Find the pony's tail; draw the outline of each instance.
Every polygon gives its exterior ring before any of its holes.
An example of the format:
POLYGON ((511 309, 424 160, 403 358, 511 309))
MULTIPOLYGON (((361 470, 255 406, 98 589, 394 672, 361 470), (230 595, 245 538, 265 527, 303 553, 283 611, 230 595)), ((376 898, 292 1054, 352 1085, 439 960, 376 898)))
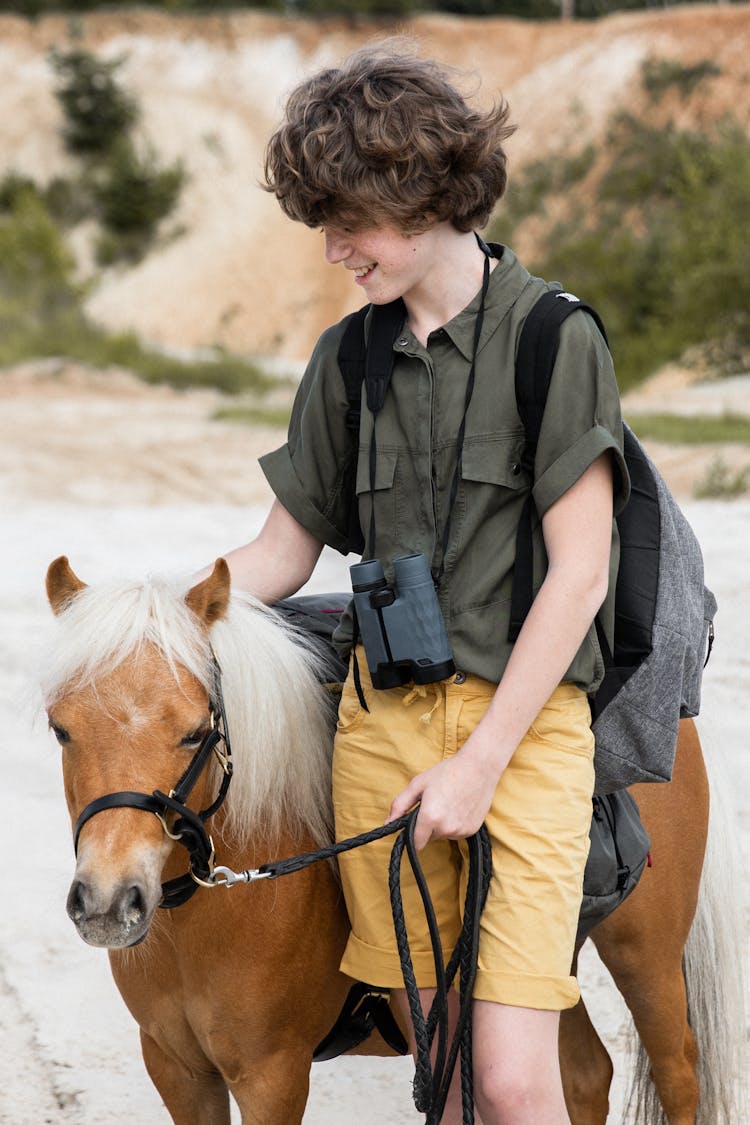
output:
MULTIPOLYGON (((743 888, 736 833, 739 828, 724 787, 712 767, 709 829, 696 912, 685 949, 683 963, 688 1005, 688 1019, 699 1049, 697 1074, 701 1095, 695 1125, 735 1125, 750 1120, 747 1110, 748 1093, 746 1083, 745 943, 743 888)), ((626 1117, 640 1125, 669 1125, 650 1077, 650 1064, 643 1046, 638 1042, 626 1117)))

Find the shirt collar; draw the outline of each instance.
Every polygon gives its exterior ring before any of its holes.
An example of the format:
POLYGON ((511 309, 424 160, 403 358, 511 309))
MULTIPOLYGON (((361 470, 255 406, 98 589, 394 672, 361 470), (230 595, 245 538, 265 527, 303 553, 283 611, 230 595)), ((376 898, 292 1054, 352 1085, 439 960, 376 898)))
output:
MULTIPOLYGON (((531 276, 508 247, 501 247, 502 254, 490 275, 489 286, 485 303, 484 321, 479 343, 478 352, 482 349, 511 309, 531 276)), ((481 290, 467 306, 442 328, 467 361, 471 361, 473 351, 475 324, 480 305, 481 290)))
MULTIPOLYGON (((497 263, 490 276, 485 306, 484 321, 477 352, 482 350, 513 306, 530 279, 530 275, 510 248, 492 243, 497 263)), ((480 308, 481 288, 466 307, 441 328, 436 330, 447 334, 456 348, 468 362, 472 360, 476 317, 480 308)), ((394 350, 408 354, 416 354, 424 349, 414 336, 406 319, 394 342, 394 350)), ((370 308, 366 318, 366 333, 370 330, 372 312, 370 308)))

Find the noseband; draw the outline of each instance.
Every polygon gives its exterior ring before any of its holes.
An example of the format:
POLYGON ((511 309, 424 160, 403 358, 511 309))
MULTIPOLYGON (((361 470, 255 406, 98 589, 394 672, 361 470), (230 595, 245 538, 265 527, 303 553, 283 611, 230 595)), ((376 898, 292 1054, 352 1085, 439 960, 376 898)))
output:
POLYGON ((214 885, 207 882, 213 873, 214 851, 213 843, 204 825, 218 810, 225 800, 232 777, 232 758, 221 686, 221 670, 212 652, 213 689, 209 698, 210 728, 183 774, 168 795, 156 789, 151 795, 134 791, 114 792, 93 800, 81 812, 74 829, 74 845, 77 854, 79 836, 84 825, 99 812, 118 807, 130 807, 150 812, 158 817, 167 836, 183 845, 189 853, 189 870, 185 874, 162 884, 161 908, 171 909, 187 901, 201 885, 214 885), (217 797, 208 807, 197 813, 187 807, 186 801, 213 752, 224 773, 217 797), (177 813, 176 819, 170 829, 166 820, 168 813, 177 813))

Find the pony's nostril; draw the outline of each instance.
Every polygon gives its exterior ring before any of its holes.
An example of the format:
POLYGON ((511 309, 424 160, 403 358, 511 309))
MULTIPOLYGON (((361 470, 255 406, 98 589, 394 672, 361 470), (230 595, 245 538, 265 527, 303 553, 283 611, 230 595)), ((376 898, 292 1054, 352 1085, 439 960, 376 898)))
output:
POLYGON ((121 916, 124 923, 132 925, 141 921, 145 912, 145 903, 141 890, 137 885, 133 885, 124 892, 121 905, 121 916))
POLYGON ((75 923, 81 922, 85 916, 84 886, 80 881, 76 880, 72 885, 68 896, 66 909, 69 916, 75 923))

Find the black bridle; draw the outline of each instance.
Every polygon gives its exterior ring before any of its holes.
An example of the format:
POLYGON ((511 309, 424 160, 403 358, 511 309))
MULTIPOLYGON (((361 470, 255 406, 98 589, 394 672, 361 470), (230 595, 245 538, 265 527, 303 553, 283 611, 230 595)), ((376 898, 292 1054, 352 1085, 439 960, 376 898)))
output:
POLYGON ((79 836, 84 825, 98 812, 119 807, 130 807, 150 812, 158 817, 166 834, 186 848, 189 858, 189 870, 183 875, 163 883, 161 908, 170 909, 185 903, 201 885, 215 885, 208 880, 213 876, 214 849, 212 840, 204 825, 218 810, 225 800, 232 777, 232 759, 221 686, 221 670, 212 653, 212 690, 209 696, 210 728, 181 777, 168 794, 156 789, 150 794, 133 791, 117 791, 95 799, 86 806, 78 817, 74 831, 74 844, 77 855, 79 836), (213 753, 224 772, 217 797, 208 807, 196 813, 185 805, 189 796, 213 753), (170 829, 167 823, 168 813, 176 813, 177 817, 170 829))

